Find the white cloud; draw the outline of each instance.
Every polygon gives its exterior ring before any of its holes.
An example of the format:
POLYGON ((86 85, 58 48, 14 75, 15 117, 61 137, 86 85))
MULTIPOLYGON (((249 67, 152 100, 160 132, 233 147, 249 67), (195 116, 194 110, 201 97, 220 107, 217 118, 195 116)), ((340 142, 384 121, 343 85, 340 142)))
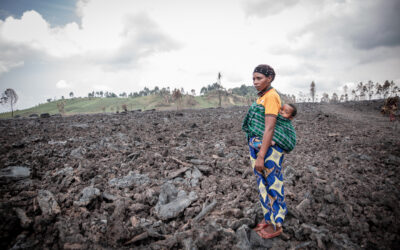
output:
POLYGON ((64 80, 60 80, 56 83, 56 87, 60 89, 68 89, 72 87, 71 84, 64 80))

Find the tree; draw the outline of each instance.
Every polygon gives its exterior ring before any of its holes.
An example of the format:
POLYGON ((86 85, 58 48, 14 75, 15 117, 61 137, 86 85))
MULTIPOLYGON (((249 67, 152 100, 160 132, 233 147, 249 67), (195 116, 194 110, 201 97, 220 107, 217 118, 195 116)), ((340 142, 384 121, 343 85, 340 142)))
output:
POLYGON ((389 94, 390 90, 390 82, 387 80, 386 80, 383 85, 382 88, 383 96, 385 100, 389 94))
POLYGON ((313 80, 310 86, 310 91, 312 99, 313 103, 315 99, 315 84, 313 80))
POLYGON ((206 87, 202 87, 200 93, 200 94, 204 94, 203 95, 207 93, 207 88, 206 87))
POLYGON ((14 90, 10 88, 9 88, 5 90, 5 91, 2 95, 1 100, 0 98, 0 103, 4 105, 7 103, 9 103, 11 108, 12 116, 13 118, 13 108, 16 103, 18 100, 18 96, 14 90))
POLYGON ((354 102, 355 101, 357 100, 358 96, 355 90, 353 88, 352 93, 354 102))
POLYGON ((216 85, 217 84, 216 88, 218 92, 219 106, 220 107, 221 107, 222 101, 222 95, 221 97, 222 93, 221 93, 223 89, 223 88, 221 84, 221 80, 222 76, 220 72, 218 72, 217 81, 216 85))
POLYGON ((191 92, 192 95, 195 96, 195 89, 192 89, 191 92))
POLYGON ((392 81, 390 83, 390 89, 389 96, 392 96, 392 93, 394 97, 395 96, 397 91, 396 88, 397 88, 396 84, 392 81))
POLYGON ((70 98, 73 98, 74 97, 74 93, 71 91, 69 94, 70 98))
POLYGON ((358 95, 360 100, 363 100, 365 96, 365 90, 364 86, 362 82, 361 82, 357 85, 356 90, 358 93, 359 91, 359 95, 358 95))
POLYGON ((373 91, 374 85, 372 81, 368 81, 368 83, 364 86, 366 87, 366 91, 368 94, 369 100, 371 100, 372 96, 374 93, 373 91))
POLYGON ((324 102, 329 103, 329 95, 327 93, 323 93, 323 95, 321 99, 321 102, 324 102))
POLYGON ((179 109, 182 99, 182 94, 180 90, 178 89, 174 89, 172 93, 172 97, 174 101, 177 101, 177 109, 179 109))
POLYGON ((375 85, 376 93, 381 99, 381 97, 383 90, 382 85, 377 82, 375 85))
POLYGON ((334 103, 338 102, 338 95, 335 93, 333 93, 332 96, 331 101, 334 103))
POLYGON ((149 88, 145 87, 144 86, 143 92, 145 97, 146 96, 150 94, 150 92, 149 88))
POLYGON ((347 90, 348 92, 348 87, 346 84, 343 88, 344 92, 344 99, 346 103, 348 101, 348 97, 347 90))

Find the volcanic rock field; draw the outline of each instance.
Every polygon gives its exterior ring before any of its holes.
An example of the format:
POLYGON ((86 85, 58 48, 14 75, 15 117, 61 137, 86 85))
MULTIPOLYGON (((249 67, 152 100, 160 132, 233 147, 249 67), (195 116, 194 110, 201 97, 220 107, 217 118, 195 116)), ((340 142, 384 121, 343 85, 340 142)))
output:
POLYGON ((378 112, 384 101, 367 101, 338 104, 298 104, 298 115, 293 122, 298 138, 295 150, 286 155, 283 164, 286 202, 288 209, 282 235, 272 239, 262 239, 252 230, 262 218, 262 211, 259 203, 255 177, 251 168, 245 135, 241 130, 241 124, 248 107, 169 111, 133 111, 124 113, 23 118, 0 120, 0 249, 313 249, 394 249, 400 245, 400 150, 399 121, 391 122, 378 112))

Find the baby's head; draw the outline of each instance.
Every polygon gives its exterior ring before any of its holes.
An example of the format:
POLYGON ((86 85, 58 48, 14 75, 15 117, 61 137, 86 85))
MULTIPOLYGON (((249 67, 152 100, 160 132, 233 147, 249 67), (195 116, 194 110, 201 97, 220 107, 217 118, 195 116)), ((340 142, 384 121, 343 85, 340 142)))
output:
POLYGON ((291 104, 284 104, 279 112, 282 117, 292 120, 296 115, 297 113, 297 109, 295 105, 290 103, 291 104))

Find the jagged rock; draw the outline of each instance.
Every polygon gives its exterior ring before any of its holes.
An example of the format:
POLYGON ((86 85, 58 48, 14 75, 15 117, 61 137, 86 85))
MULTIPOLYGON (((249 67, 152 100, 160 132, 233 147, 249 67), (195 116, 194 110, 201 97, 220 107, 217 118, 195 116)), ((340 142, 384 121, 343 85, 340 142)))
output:
POLYGON ((90 187, 85 187, 81 192, 79 201, 75 201, 74 204, 74 205, 79 206, 86 206, 89 204, 98 197, 100 196, 100 190, 96 188, 90 187))
POLYGON ((114 178, 109 181, 109 185, 121 188, 129 188, 135 185, 142 185, 149 184, 150 182, 150 177, 149 179, 148 175, 138 174, 131 171, 128 175, 121 178, 114 178))
POLYGON ((0 180, 19 180, 28 178, 30 175, 30 168, 23 166, 11 166, 0 170, 0 180))
POLYGON ((40 118, 49 118, 50 116, 50 114, 48 113, 42 113, 41 115, 40 113, 40 118))
POLYGON ((86 149, 82 147, 79 147, 71 151, 70 155, 75 158, 79 158, 77 159, 83 158, 83 157, 86 153, 86 149))
POLYGON ((29 218, 27 216, 25 212, 25 211, 20 208, 15 208, 15 211, 20 221, 20 224, 22 228, 27 229, 32 224, 32 220, 29 218))
MULTIPOLYGON (((284 234, 268 241, 261 238, 251 230, 264 216, 259 204, 256 181, 248 154, 245 135, 241 130, 241 122, 249 107, 180 111, 183 115, 178 117, 171 111, 132 113, 122 115, 106 114, 71 115, 60 118, 38 119, 0 119, 0 172, 17 165, 29 167, 30 175, 20 180, 7 181, 1 176, 0 194, 0 245, 0 249, 37 249, 82 248, 93 249, 110 248, 167 249, 194 248, 237 249, 236 245, 249 249, 314 249, 318 248, 335 249, 391 249, 398 241, 396 218, 400 217, 398 209, 398 154, 399 142, 396 129, 375 109, 360 102, 347 102, 338 104, 299 103, 298 115, 292 122, 298 134, 298 142, 293 152, 285 155, 283 162, 283 175, 286 205, 288 210, 283 226, 284 234), (175 190, 163 205, 178 206, 184 201, 191 204, 171 219, 160 220, 155 208, 167 182, 173 184, 175 190), (39 205, 40 197, 37 190, 47 190, 55 196, 46 200, 48 211, 39 205), (86 186, 93 188, 93 195, 84 199, 82 192, 86 186), (242 239, 238 238, 242 225, 247 225, 242 239), (79 148, 86 150, 78 150, 76 157, 70 155, 71 151, 79 148), (60 209, 50 209, 55 200, 60 209), (141 234, 136 242, 123 245, 141 234), (329 133, 339 133, 340 136, 328 137, 329 133), (80 202, 82 197, 82 206, 73 205, 80 202)), ((379 100, 368 102, 378 104, 379 100)))
POLYGON ((59 206, 54 196, 50 191, 46 190, 39 190, 38 193, 37 199, 38 203, 43 215, 55 215, 60 213, 61 211, 59 206))
POLYGON ((158 217, 163 220, 171 219, 176 217, 188 207, 197 197, 196 193, 192 191, 189 195, 183 190, 178 190, 173 184, 167 183, 162 186, 162 190, 159 196, 158 202, 155 207, 155 212, 158 217))
POLYGON ((242 225, 236 232, 236 237, 238 242, 236 246, 237 247, 242 250, 255 249, 260 248, 264 249, 268 249, 272 247, 274 245, 273 244, 272 240, 264 239, 259 236, 255 231, 250 229, 247 225, 242 225))

